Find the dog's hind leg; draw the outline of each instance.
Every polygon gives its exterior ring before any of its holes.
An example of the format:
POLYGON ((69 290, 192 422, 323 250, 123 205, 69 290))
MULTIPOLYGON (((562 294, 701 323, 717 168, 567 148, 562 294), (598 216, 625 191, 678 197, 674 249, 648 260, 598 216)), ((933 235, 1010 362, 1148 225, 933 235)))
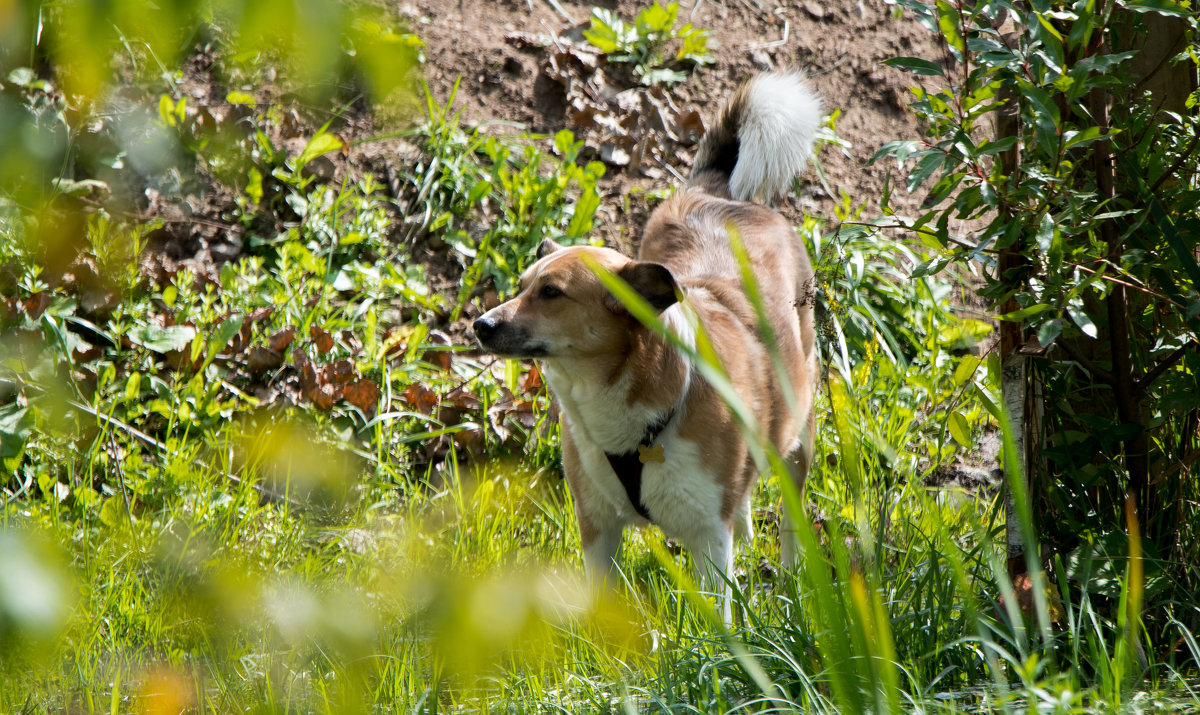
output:
POLYGON ((731 519, 731 526, 735 540, 741 541, 748 544, 753 541, 754 532, 752 516, 751 502, 748 498, 736 504, 731 519))
MULTIPOLYGON (((796 497, 796 505, 802 508, 802 499, 814 448, 815 413, 810 411, 806 422, 801 432, 784 457, 788 469, 790 480, 795 489, 796 497)), ((785 495, 780 526, 781 564, 786 568, 794 568, 798 563, 798 536, 797 529, 802 527, 805 521, 803 513, 795 514, 789 506, 789 500, 785 495)))

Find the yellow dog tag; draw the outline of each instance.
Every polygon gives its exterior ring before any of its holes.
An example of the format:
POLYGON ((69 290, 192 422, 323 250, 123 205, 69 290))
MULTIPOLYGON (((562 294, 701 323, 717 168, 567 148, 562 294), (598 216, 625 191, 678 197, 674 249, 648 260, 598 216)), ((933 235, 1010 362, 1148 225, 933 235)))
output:
POLYGON ((650 462, 654 462, 665 463, 665 459, 664 450, 662 445, 657 445, 649 447, 639 444, 638 449, 640 463, 644 465, 650 462))

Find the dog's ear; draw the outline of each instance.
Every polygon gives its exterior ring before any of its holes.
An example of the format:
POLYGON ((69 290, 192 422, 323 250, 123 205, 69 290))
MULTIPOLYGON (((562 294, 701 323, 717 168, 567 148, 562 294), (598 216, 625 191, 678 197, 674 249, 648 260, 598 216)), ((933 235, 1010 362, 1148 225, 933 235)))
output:
POLYGON ((563 248, 561 245, 551 239, 547 238, 542 241, 537 248, 536 255, 537 259, 540 259, 563 248))
MULTIPOLYGON (((630 262, 615 274, 622 279, 655 309, 660 312, 668 308, 679 300, 679 287, 671 271, 661 264, 649 262, 630 262)), ((614 313, 623 313, 628 312, 623 304, 614 296, 610 294, 605 299, 607 307, 614 313)))

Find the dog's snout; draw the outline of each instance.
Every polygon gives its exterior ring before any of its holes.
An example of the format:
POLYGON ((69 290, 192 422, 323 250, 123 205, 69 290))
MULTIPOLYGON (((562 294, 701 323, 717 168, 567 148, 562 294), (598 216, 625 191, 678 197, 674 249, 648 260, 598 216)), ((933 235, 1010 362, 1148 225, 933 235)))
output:
POLYGON ((494 336, 498 328, 498 324, 495 319, 485 315, 474 321, 473 328, 477 339, 481 342, 486 343, 490 338, 494 336))

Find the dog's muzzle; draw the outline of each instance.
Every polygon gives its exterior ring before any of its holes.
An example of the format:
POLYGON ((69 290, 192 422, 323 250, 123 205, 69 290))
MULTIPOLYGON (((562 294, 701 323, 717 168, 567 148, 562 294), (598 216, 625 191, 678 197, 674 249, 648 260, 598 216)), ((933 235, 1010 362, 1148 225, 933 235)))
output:
POLYGON ((472 323, 477 340, 481 347, 490 353, 503 357, 522 358, 544 357, 547 353, 546 346, 532 342, 525 329, 512 323, 494 318, 489 314, 485 314, 472 323))

